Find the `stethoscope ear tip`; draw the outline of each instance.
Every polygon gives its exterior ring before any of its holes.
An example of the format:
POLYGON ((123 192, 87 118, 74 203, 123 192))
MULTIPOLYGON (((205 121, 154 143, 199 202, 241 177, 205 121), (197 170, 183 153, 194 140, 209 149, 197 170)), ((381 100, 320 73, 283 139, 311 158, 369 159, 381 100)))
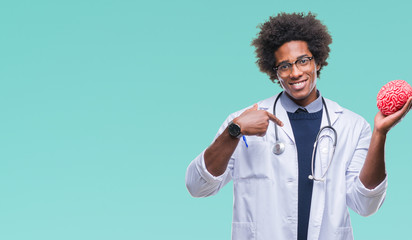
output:
POLYGON ((311 180, 313 180, 314 179, 312 175, 310 175, 307 177, 311 180))

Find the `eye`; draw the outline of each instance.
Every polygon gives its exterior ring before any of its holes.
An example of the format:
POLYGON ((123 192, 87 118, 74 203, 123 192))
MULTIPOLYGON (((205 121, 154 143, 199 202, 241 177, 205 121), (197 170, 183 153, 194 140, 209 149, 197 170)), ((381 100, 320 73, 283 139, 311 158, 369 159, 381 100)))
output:
POLYGON ((284 63, 286 64, 283 64, 279 65, 278 70, 281 71, 286 71, 290 68, 290 64, 284 63))
POLYGON ((309 62, 309 58, 303 58, 299 60, 298 59, 298 64, 303 65, 307 64, 309 62))

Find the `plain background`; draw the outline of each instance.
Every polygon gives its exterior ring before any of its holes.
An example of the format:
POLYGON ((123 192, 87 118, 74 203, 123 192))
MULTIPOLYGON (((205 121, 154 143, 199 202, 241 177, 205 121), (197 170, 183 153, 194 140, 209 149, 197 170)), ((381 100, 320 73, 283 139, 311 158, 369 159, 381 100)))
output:
MULTIPOLYGON (((186 167, 212 140, 220 125, 229 114, 277 93, 281 90, 257 69, 254 48, 249 45, 258 31, 256 26, 279 12, 312 11, 327 25, 333 37, 329 64, 322 72, 317 85, 323 95, 360 114, 372 125, 377 110, 376 96, 380 88, 389 80, 402 79, 412 83, 411 62, 412 20, 410 16, 411 2, 398 0, 386 1, 302 1, 249 1, 231 0, 188 1, 66 0, 62 1, 40 0, 18 0, 0 2, 0 240, 127 239, 231 239, 232 184, 228 184, 218 195, 203 199, 192 198, 187 191, 184 182, 186 167)), ((404 239, 410 235, 412 194, 410 187, 412 113, 388 134, 386 150, 389 187, 386 200, 379 212, 365 219, 351 212, 355 239, 404 239)))

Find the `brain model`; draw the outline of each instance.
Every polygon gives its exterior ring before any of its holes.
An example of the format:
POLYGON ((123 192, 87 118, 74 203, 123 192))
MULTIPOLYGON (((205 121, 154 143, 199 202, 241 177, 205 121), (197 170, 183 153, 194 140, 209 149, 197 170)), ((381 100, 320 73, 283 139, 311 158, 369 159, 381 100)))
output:
POLYGON ((377 105, 380 111, 385 115, 389 115, 394 113, 402 108, 406 102, 407 102, 408 98, 412 96, 412 88, 406 81, 402 80, 393 80, 383 86, 380 90, 377 96, 377 105))

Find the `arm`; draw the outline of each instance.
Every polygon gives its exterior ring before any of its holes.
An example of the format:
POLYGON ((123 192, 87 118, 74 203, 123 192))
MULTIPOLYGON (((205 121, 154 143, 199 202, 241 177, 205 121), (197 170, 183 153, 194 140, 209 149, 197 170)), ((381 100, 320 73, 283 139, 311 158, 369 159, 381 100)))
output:
MULTIPOLYGON (((228 171, 233 168, 233 162, 234 160, 232 156, 240 139, 232 138, 228 132, 227 125, 231 118, 230 116, 220 129, 214 142, 207 149, 191 162, 186 173, 186 186, 192 196, 197 197, 207 197, 215 194, 227 183, 231 180, 231 176, 228 171)), ((280 121, 271 114, 263 110, 257 110, 257 105, 255 104, 252 108, 245 111, 236 118, 232 120, 241 127, 242 134, 247 135, 264 135, 266 132, 268 124, 268 119, 271 119, 277 123, 283 125, 280 121), (247 126, 251 124, 252 128, 247 126)))
MULTIPOLYGON (((204 153, 204 159, 207 170, 214 176, 218 176, 224 173, 226 169, 229 162, 231 156, 235 150, 239 140, 238 138, 233 138, 229 133, 227 127, 223 132, 210 146, 204 153)), ((255 135, 262 136, 266 134, 267 128, 269 124, 269 120, 273 121, 280 126, 283 126, 283 123, 272 114, 264 110, 258 110, 258 106, 256 103, 252 108, 248 109, 242 113, 239 117, 233 119, 233 122, 239 125, 241 129, 241 133, 244 135, 255 135)))
POLYGON ((412 106, 412 97, 410 97, 407 102, 402 109, 392 115, 386 116, 379 111, 375 117, 374 124, 374 131, 373 129, 369 150, 366 157, 364 165, 359 176, 362 183, 365 187, 369 189, 373 189, 381 183, 385 179, 386 175, 384 152, 386 137, 389 130, 402 120, 402 119, 408 112, 412 106))

